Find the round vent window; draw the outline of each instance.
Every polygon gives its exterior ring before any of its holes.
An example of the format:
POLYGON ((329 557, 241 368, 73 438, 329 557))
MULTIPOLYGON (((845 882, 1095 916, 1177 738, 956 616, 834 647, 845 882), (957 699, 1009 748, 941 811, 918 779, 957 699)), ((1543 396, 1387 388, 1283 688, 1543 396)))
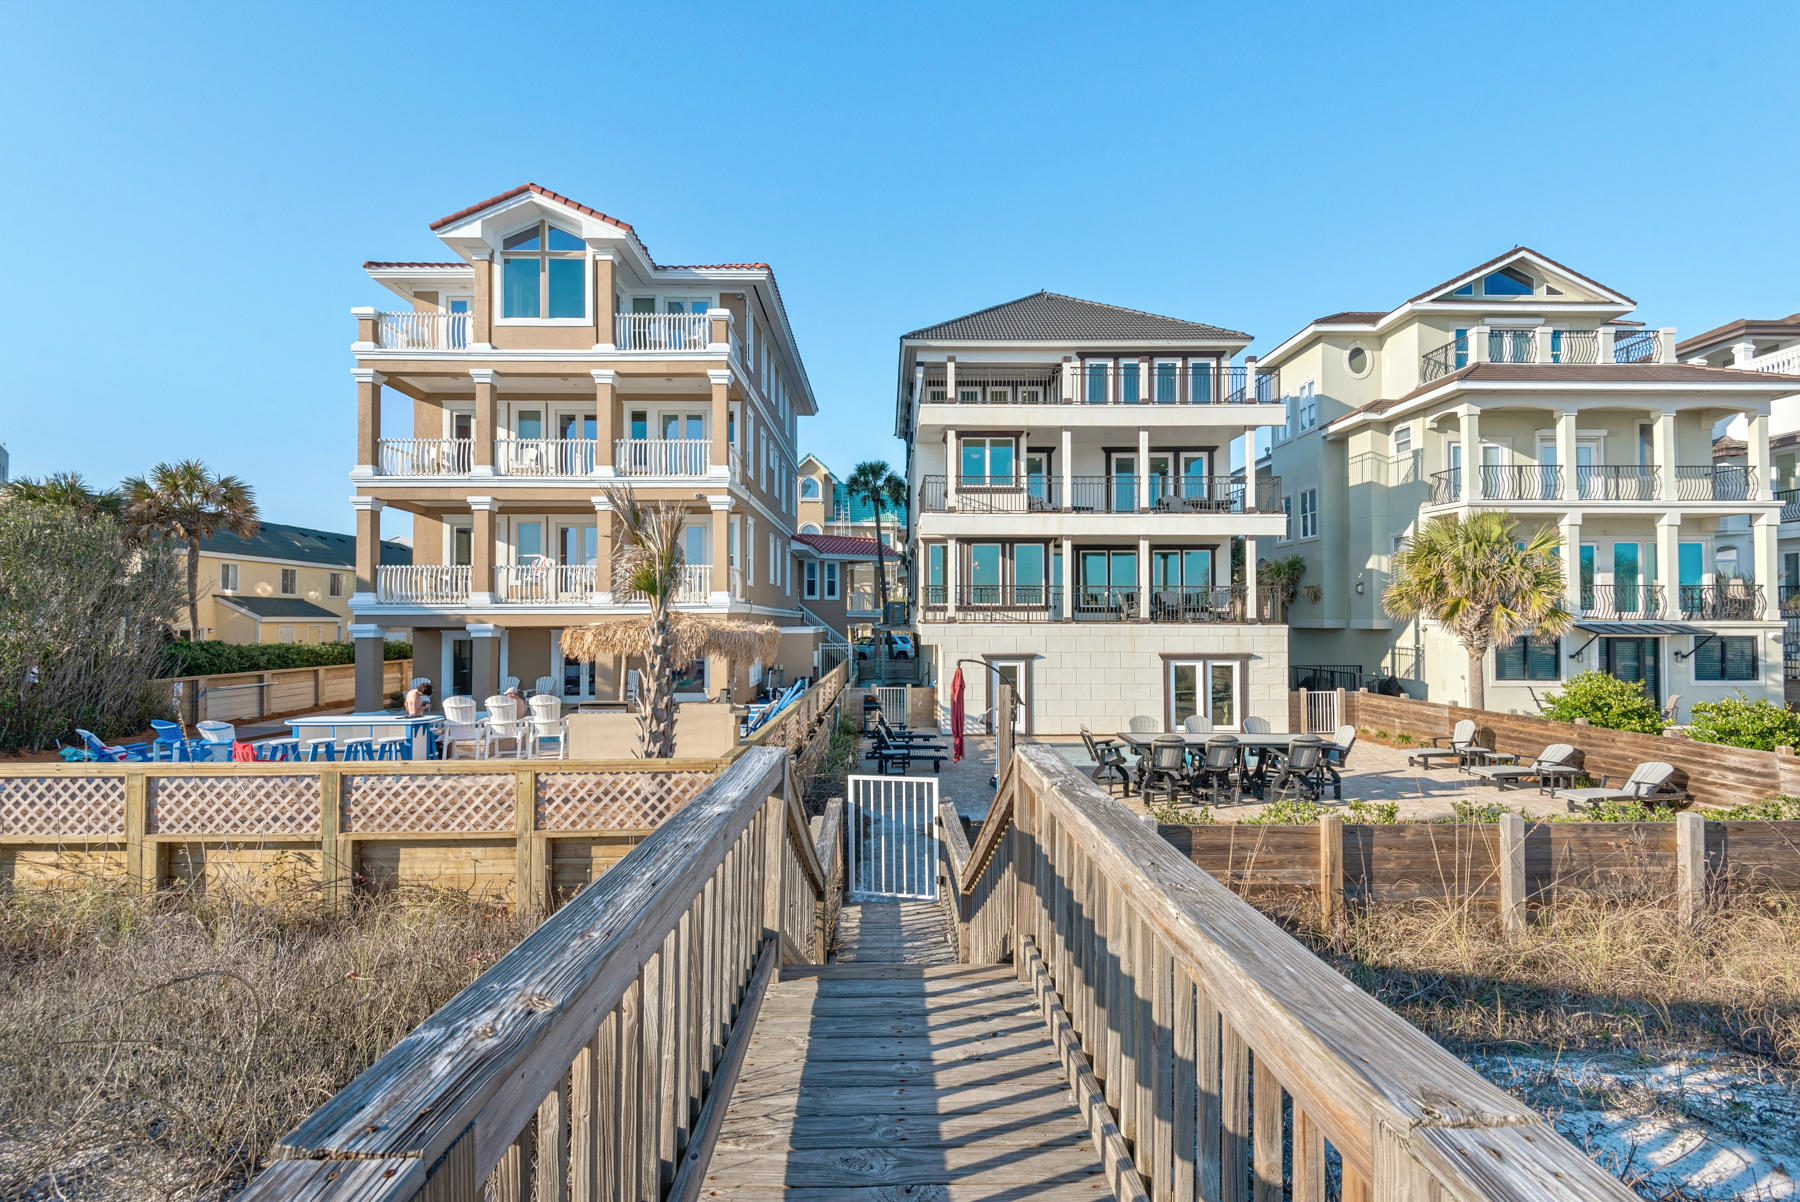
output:
POLYGON ((1346 355, 1346 364, 1350 372, 1358 377, 1367 373, 1370 365, 1369 354, 1365 348, 1358 346, 1350 349, 1346 355))

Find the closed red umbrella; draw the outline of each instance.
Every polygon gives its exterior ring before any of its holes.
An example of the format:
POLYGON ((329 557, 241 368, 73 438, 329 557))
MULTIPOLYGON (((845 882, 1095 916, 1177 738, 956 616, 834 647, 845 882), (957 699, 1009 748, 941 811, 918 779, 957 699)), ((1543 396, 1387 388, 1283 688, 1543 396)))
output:
POLYGON ((964 749, 965 700, 964 695, 965 685, 962 669, 957 667, 953 676, 950 689, 950 717, 952 738, 953 762, 959 762, 963 757, 964 749))

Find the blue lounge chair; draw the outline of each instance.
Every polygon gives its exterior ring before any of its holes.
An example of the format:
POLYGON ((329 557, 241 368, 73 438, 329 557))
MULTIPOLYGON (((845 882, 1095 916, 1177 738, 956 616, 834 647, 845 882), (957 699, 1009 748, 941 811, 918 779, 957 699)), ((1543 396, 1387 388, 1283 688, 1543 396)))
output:
POLYGON ((760 706, 751 706, 745 728, 745 734, 753 733, 790 704, 804 692, 804 686, 797 682, 783 692, 773 701, 760 706))
POLYGON ((90 759, 105 762, 147 762, 151 758, 144 743, 137 743, 125 745, 108 745, 91 732, 77 727, 76 733, 81 738, 83 746, 90 759))

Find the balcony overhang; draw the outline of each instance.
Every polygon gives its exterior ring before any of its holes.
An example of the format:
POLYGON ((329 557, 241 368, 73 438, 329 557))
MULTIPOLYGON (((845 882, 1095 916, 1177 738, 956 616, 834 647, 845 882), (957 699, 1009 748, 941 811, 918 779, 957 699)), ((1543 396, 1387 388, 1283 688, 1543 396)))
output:
POLYGON ((968 429, 1063 428, 1116 432, 1123 427, 1145 426, 1155 429, 1210 427, 1236 428, 1285 426, 1288 417, 1285 404, 1089 404, 1073 403, 1039 404, 926 403, 919 406, 915 437, 923 436, 927 430, 968 429))
POLYGON ((1214 539, 1239 536, 1276 538, 1285 533, 1288 518, 1282 513, 1167 513, 1161 512, 1091 513, 1054 511, 1027 513, 951 512, 920 513, 914 521, 918 537, 953 537, 963 539, 1088 539, 1103 538, 1136 540, 1140 537, 1214 539))

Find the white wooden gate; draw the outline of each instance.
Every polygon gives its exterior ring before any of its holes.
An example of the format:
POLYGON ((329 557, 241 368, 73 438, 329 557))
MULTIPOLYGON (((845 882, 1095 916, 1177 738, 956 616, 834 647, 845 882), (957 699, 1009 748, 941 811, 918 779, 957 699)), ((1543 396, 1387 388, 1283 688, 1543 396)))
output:
POLYGON ((1337 729, 1339 722, 1336 689, 1306 692, 1305 733, 1331 734, 1337 729))
POLYGON ((886 897, 936 899, 939 838, 936 825, 938 797, 937 778, 851 775, 848 779, 849 896, 853 899, 886 897))
POLYGON ((874 691, 883 715, 890 726, 897 728, 907 728, 908 692, 907 686, 877 686, 874 691))

